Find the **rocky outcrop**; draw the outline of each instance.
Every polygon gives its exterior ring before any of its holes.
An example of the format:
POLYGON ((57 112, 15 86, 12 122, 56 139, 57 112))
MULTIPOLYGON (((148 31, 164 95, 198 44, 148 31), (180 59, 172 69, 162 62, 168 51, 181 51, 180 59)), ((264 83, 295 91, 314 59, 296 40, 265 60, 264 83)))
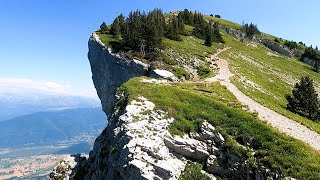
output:
POLYGON ((305 57, 302 59, 303 62, 313 67, 315 65, 316 61, 316 60, 305 57))
POLYGON ((85 175, 83 179, 125 179, 129 180, 150 179, 178 179, 186 164, 186 160, 181 156, 177 156, 171 153, 169 148, 165 144, 163 137, 169 134, 167 128, 174 120, 168 117, 165 112, 159 110, 155 110, 155 104, 140 96, 138 100, 134 100, 122 110, 119 110, 109 118, 109 125, 97 139, 95 143, 93 151, 90 153, 90 157, 83 169, 85 175))
POLYGON ((256 36, 250 37, 246 36, 246 34, 240 30, 236 30, 222 26, 220 27, 225 30, 228 34, 237 39, 241 39, 246 38, 251 40, 255 42, 261 43, 273 51, 274 51, 280 54, 289 58, 290 58, 294 55, 299 56, 299 52, 294 50, 292 51, 290 50, 286 47, 277 43, 271 41, 267 39, 262 39, 256 36))
POLYGON ((58 164, 49 175, 50 179, 51 180, 69 180, 74 168, 75 167, 77 162, 79 162, 80 155, 76 156, 71 155, 60 161, 58 164))
POLYGON ((261 41, 262 43, 263 44, 270 49, 276 52, 289 58, 293 57, 292 56, 292 52, 287 48, 279 44, 266 39, 264 39, 261 41))
POLYGON ((236 30, 222 26, 220 27, 226 31, 226 33, 227 33, 233 37, 238 39, 242 38, 246 38, 246 34, 239 30, 236 30))

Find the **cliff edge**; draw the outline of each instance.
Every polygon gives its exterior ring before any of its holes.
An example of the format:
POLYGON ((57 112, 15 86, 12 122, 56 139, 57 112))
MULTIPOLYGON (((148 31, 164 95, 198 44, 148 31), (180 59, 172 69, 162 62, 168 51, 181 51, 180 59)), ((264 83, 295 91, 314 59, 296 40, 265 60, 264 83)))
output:
POLYGON ((111 49, 104 46, 104 45, 100 40, 97 34, 93 33, 89 40, 88 45, 89 47, 88 58, 90 62, 91 69, 93 82, 102 105, 103 109, 107 115, 107 116, 111 115, 112 108, 114 103, 116 99, 115 96, 117 88, 130 79, 134 77, 140 76, 144 76, 148 75, 148 71, 149 65, 137 60, 126 60, 125 58, 121 58, 120 55, 112 54, 111 49))

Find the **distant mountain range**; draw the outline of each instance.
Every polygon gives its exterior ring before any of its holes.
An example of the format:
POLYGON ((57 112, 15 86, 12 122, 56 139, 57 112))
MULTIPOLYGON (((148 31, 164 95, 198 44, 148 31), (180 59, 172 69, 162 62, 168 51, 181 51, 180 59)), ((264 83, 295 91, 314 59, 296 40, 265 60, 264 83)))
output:
POLYGON ((24 95, 6 93, 4 94, 0 94, 0 122, 6 120, 25 115, 31 114, 36 112, 49 111, 68 109, 77 108, 93 108, 100 107, 100 103, 99 99, 95 98, 89 98, 77 96, 59 95, 39 94, 39 93, 24 95))
MULTIPOLYGON (((45 112, 40 112, 15 118, 1 122, 0 123, 0 148, 14 148, 28 146, 48 145, 52 145, 64 142, 65 143, 70 143, 86 142, 90 141, 93 142, 95 138, 105 127, 107 123, 106 117, 100 108, 80 108, 76 109, 71 109, 59 111, 45 112)), ((80 98, 78 103, 83 102, 80 98)), ((77 106, 77 102, 73 104, 77 106)), ((61 101, 66 103, 67 101, 61 101)))

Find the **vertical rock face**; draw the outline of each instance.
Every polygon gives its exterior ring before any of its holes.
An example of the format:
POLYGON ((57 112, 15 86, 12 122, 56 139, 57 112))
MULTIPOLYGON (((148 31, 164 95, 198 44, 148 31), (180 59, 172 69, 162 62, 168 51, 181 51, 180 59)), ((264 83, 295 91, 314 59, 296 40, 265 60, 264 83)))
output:
POLYGON ((108 117, 111 114, 112 106, 115 100, 115 95, 117 88, 130 79, 134 77, 140 76, 144 76, 148 74, 148 65, 141 62, 137 60, 127 60, 122 58, 118 55, 112 54, 110 49, 106 48, 100 40, 97 34, 93 33, 89 40, 89 50, 88 57, 90 62, 92 74, 92 78, 99 97, 104 110, 108 117))
POLYGON ((272 42, 269 40, 263 39, 262 41, 262 45, 263 44, 267 47, 274 51, 287 57, 290 58, 292 57, 292 52, 287 48, 279 44, 272 42))
POLYGON ((303 62, 311 66, 314 66, 316 62, 316 60, 305 57, 303 58, 303 62))

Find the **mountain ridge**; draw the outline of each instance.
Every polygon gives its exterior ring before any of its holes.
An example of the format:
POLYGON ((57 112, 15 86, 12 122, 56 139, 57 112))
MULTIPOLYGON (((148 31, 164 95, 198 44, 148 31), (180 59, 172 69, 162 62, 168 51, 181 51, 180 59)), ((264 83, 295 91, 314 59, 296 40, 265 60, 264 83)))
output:
POLYGON ((77 108, 81 108, 100 107, 99 100, 94 98, 87 98, 78 96, 58 95, 51 95, 45 94, 41 95, 37 93, 33 95, 29 96, 23 96, 25 95, 18 96, 15 94, 9 93, 11 94, 0 94, 0 122, 6 120, 16 117, 33 113, 41 111, 50 111, 66 109, 77 108))
POLYGON ((64 141, 70 141, 78 136, 82 134, 87 134, 87 136, 92 136, 94 137, 100 133, 99 130, 103 128, 106 122, 106 118, 102 112, 100 108, 83 108, 79 109, 70 109, 59 111, 43 112, 39 112, 32 114, 19 117, 9 120, 0 122, 0 142, 1 148, 11 148, 26 147, 31 145, 35 146, 54 144, 61 143, 64 141), (99 123, 99 127, 93 127, 98 125, 99 123), (77 124, 77 127, 72 125, 77 124))
MULTIPOLYGON (((141 58, 129 51, 116 53, 112 52, 110 45, 114 37, 109 34, 93 33, 89 41, 89 52, 88 56, 93 74, 93 80, 104 110, 110 119, 107 127, 97 139, 88 159, 78 164, 77 172, 70 176, 76 179, 193 179, 197 177, 203 179, 216 179, 220 178, 233 179, 288 179, 292 178, 305 179, 318 179, 320 157, 319 152, 303 142, 285 135, 260 120, 257 112, 250 112, 248 107, 240 103, 234 95, 224 86, 223 82, 204 82, 209 78, 216 77, 220 67, 216 64, 220 56, 228 61, 235 76, 231 79, 231 83, 249 97, 258 102, 260 97, 245 92, 258 91, 268 98, 279 91, 284 95, 290 88, 291 81, 282 77, 278 70, 284 62, 307 73, 318 80, 319 75, 312 71, 311 67, 297 61, 296 54, 287 55, 281 51, 277 52, 279 48, 288 49, 281 44, 272 43, 268 49, 259 38, 264 37, 272 37, 265 34, 256 37, 249 37, 238 29, 220 29, 225 44, 214 43, 210 48, 204 47, 204 40, 196 37, 191 34, 181 34, 182 41, 178 41, 164 38, 165 47, 160 51, 167 55, 162 57, 163 63, 156 62, 141 58), (149 74, 144 73, 134 74, 133 66, 147 63, 148 71, 154 71, 160 69, 170 72, 180 69, 174 73, 181 78, 163 77, 156 79, 145 77, 132 78, 149 74), (281 90, 277 90, 248 75, 253 68, 269 73, 263 77, 271 83, 285 84, 281 90), (218 58, 213 58, 214 62, 206 62, 219 48, 232 47, 221 53, 218 58), (244 70, 237 66, 241 63, 248 63, 244 70), (185 74, 190 74, 191 80, 187 81, 185 74), (275 62, 272 66, 268 64, 275 62), (264 61, 269 58, 269 62, 264 61), (116 72, 117 76, 112 75, 116 72)), ((318 131, 318 123, 301 118, 267 104, 269 108, 291 118, 295 121, 300 121, 308 128, 314 127, 316 135, 318 131)), ((287 71, 288 76, 295 80, 302 72, 287 71)), ((279 107, 283 101, 278 100, 279 107)))

